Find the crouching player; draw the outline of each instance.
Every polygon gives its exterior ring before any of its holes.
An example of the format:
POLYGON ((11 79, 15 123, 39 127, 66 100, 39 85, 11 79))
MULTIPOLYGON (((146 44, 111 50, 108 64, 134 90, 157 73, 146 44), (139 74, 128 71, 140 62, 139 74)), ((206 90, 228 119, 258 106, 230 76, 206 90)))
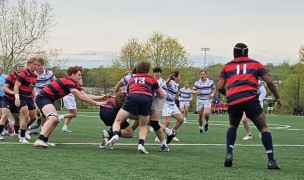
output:
POLYGON ((104 102, 98 102, 94 100, 106 100, 107 96, 96 96, 85 93, 79 85, 81 81, 82 77, 82 71, 83 73, 82 67, 76 66, 74 67, 69 67, 67 71, 68 76, 63 78, 58 79, 45 86, 41 92, 37 95, 36 99, 36 103, 41 112, 46 116, 47 120, 42 128, 38 138, 33 145, 36 147, 42 147, 46 148, 50 145, 47 144, 49 137, 61 119, 66 118, 62 115, 58 116, 55 106, 53 105, 54 101, 65 96, 70 93, 74 94, 78 98, 83 101, 97 106, 101 106, 104 102))
POLYGON ((129 117, 136 115, 138 115, 139 125, 139 134, 138 151, 144 154, 149 154, 144 147, 144 143, 147 133, 147 126, 150 117, 152 104, 153 94, 154 89, 159 97, 164 97, 162 90, 160 89, 156 79, 148 75, 150 68, 151 64, 147 61, 140 61, 136 67, 136 74, 129 80, 128 85, 128 95, 126 101, 122 107, 119 111, 115 119, 113 126, 113 137, 105 144, 107 148, 112 145, 119 139, 119 135, 120 127, 123 121, 129 117))

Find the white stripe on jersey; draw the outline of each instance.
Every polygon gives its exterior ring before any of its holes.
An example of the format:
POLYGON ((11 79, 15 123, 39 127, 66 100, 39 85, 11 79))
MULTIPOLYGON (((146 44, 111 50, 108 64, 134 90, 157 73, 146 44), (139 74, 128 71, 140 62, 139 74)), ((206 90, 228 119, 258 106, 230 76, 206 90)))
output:
POLYGON ((187 88, 184 87, 180 89, 180 101, 189 101, 192 93, 192 90, 189 88, 185 89, 187 88))
MULTIPOLYGON (((44 71, 42 75, 41 76, 37 75, 37 81, 35 85, 35 92, 39 92, 47 85, 53 80, 56 79, 53 72, 49 70, 44 69, 44 71)), ((36 71, 35 73, 37 74, 36 71)))
POLYGON ((168 87, 165 89, 166 93, 166 102, 169 103, 175 103, 175 99, 178 92, 178 86, 180 85, 173 80, 170 80, 168 87))
POLYGON ((210 100, 210 97, 212 88, 215 88, 215 85, 213 81, 207 78, 206 82, 204 83, 203 83, 200 78, 198 81, 196 81, 193 87, 193 90, 196 90, 200 93, 197 95, 197 99, 200 100, 210 100))

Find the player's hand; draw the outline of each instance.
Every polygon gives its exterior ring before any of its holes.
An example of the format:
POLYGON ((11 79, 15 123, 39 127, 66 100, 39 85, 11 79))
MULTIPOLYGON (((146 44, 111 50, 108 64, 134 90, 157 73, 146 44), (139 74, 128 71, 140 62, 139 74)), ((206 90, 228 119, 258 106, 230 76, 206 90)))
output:
POLYGON ((107 93, 106 95, 102 95, 100 96, 100 100, 106 100, 110 97, 107 93))
POLYGON ((97 101, 96 106, 103 106, 108 102, 104 101, 101 101, 103 102, 98 102, 97 101))
POLYGON ((16 107, 19 107, 20 105, 20 99, 15 99, 15 103, 16 107))
POLYGON ((276 98, 275 100, 274 98, 274 102, 277 102, 277 107, 280 108, 282 107, 282 104, 280 98, 276 98))
POLYGON ((174 76, 174 74, 170 74, 169 78, 172 80, 173 80, 174 76))

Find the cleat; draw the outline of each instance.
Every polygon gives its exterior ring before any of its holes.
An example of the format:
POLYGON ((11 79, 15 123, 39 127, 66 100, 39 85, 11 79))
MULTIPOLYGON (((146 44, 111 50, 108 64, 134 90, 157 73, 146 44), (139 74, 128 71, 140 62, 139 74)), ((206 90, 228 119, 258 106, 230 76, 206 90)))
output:
POLYGON ((233 154, 227 153, 226 157, 225 158, 224 166, 227 167, 232 167, 233 163, 233 154))
POLYGON ((70 133, 73 132, 67 129, 62 129, 62 132, 65 133, 70 133))
POLYGON ((160 148, 160 152, 169 152, 169 147, 167 145, 163 144, 160 148))
POLYGON ((160 142, 159 138, 157 136, 155 139, 155 142, 160 142))
POLYGON ((179 142, 180 140, 178 138, 174 137, 172 140, 175 142, 179 142))
POLYGON ((30 134, 29 136, 30 132, 31 131, 26 131, 25 136, 26 139, 30 140, 31 138, 30 134))
POLYGON ((268 169, 274 170, 278 169, 281 169, 277 164, 275 160, 268 160, 268 169))
POLYGON ((47 143, 39 139, 38 139, 34 142, 33 146, 35 147, 48 148, 49 146, 47 143))
POLYGON ((106 142, 104 141, 100 143, 99 148, 102 149, 106 149, 106 145, 105 147, 106 142))
POLYGON ((203 131, 207 132, 208 130, 209 123, 205 123, 203 131))
POLYGON ((37 124, 33 124, 29 126, 28 129, 28 130, 37 129, 39 126, 37 124))
POLYGON ((204 132, 202 128, 199 128, 199 132, 202 133, 204 132))
POLYGON ((154 133, 154 131, 153 127, 150 127, 149 130, 151 133, 154 133))
POLYGON ((113 147, 113 144, 118 141, 119 137, 118 135, 114 135, 109 141, 105 143, 105 147, 108 149, 111 149, 109 148, 113 147))
POLYGON ((3 136, 1 134, 0 136, 0 140, 4 140, 3 136))
POLYGON ((143 145, 139 144, 138 145, 138 152, 139 152, 143 154, 148 154, 148 150, 147 152, 143 145))
POLYGON ((247 135, 243 138, 241 139, 243 140, 252 140, 252 136, 251 135, 247 135))
POLYGON ((167 136, 167 142, 165 143, 169 144, 177 134, 176 131, 172 130, 173 133, 169 136, 167 136))
POLYGON ((57 145, 54 143, 46 142, 46 144, 50 147, 55 147, 57 145))
POLYGON ((102 131, 103 135, 103 138, 105 143, 109 141, 109 135, 107 131, 105 130, 102 131))
POLYGON ((26 139, 25 137, 20 137, 19 142, 19 143, 24 144, 29 144, 29 143, 26 139))

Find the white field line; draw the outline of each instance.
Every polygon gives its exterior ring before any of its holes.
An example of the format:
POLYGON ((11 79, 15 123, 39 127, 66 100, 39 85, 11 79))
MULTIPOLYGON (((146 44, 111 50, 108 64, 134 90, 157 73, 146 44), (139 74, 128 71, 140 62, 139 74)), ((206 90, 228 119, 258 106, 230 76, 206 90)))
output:
MULTIPOLYGON (((226 144, 171 144, 168 146, 226 146, 226 144)), ((98 145, 101 143, 54 143, 57 145, 98 145)), ((304 144, 297 144, 293 145, 289 144, 281 144, 277 145, 274 145, 274 147, 304 147, 304 144)), ((261 147, 264 145, 260 144, 235 144, 235 146, 244 147, 261 147)), ((139 144, 133 143, 115 143, 115 146, 136 146, 139 144)), ((12 145, 25 145, 17 142, 0 142, 0 146, 1 144, 12 145)), ((151 146, 158 146, 161 144, 151 143, 147 143, 144 145, 151 146)), ((28 143, 31 145, 34 143, 28 143)))

